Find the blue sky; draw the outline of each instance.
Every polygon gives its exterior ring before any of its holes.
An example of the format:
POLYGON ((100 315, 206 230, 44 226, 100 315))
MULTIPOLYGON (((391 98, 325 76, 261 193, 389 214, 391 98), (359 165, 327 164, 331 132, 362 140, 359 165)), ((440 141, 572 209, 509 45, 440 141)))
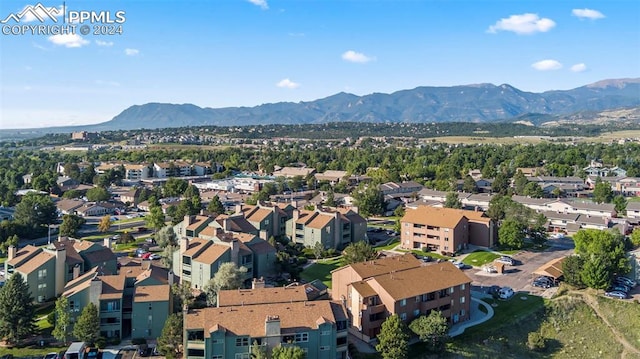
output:
MULTIPOLYGON (((539 92, 556 89, 570 89, 607 78, 640 77, 640 0, 595 1, 519 1, 325 0, 111 1, 107 2, 67 0, 66 10, 124 11, 126 20, 122 25, 123 35, 50 36, 42 35, 0 35, 0 128, 23 128, 105 122, 131 105, 152 102, 191 103, 204 107, 248 106, 280 101, 309 101, 344 91, 361 95, 377 92, 391 92, 423 86, 448 86, 477 83, 509 84, 526 91, 539 92)), ((37 2, 1 0, 0 19, 37 2)), ((45 7, 59 7, 63 2, 43 0, 45 7)), ((30 20, 29 25, 40 24, 32 16, 30 20)))

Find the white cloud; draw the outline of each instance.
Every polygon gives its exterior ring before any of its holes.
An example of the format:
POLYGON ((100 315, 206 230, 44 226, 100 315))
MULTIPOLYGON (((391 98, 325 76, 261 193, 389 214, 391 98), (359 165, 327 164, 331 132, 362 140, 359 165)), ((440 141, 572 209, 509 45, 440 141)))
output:
POLYGON ((292 81, 288 78, 286 78, 276 83, 277 88, 278 87, 283 88, 294 89, 300 87, 300 84, 292 81))
POLYGON ((42 21, 40 20, 47 21, 52 20, 52 18, 61 18, 64 14, 62 4, 58 7, 45 7, 43 6, 39 7, 40 3, 36 5, 27 5, 21 10, 24 11, 28 7, 32 7, 32 11, 27 11, 19 22, 25 22, 42 21))
POLYGON ((258 6, 264 10, 266 10, 269 8, 266 0, 247 0, 251 3, 257 6, 258 6))
POLYGON ((135 56, 139 54, 139 50, 137 49, 130 48, 126 48, 124 51, 127 56, 135 56))
POLYGON ((538 32, 546 32, 552 29, 556 25, 553 20, 546 18, 540 18, 537 14, 529 13, 518 15, 512 15, 507 18, 503 18, 498 21, 494 25, 490 26, 487 32, 492 33, 496 33, 499 31, 510 31, 519 34, 532 34, 538 32))
POLYGON ((90 41, 86 40, 77 34, 59 34, 48 37, 49 41, 56 45, 64 46, 68 48, 77 48, 81 47, 90 43, 90 41))
POLYGON ((573 72, 582 72, 587 70, 587 68, 586 64, 582 63, 579 63, 572 66, 571 66, 570 70, 573 72))
POLYGON ((357 63, 366 63, 371 61, 375 59, 374 57, 370 57, 362 53, 357 52, 352 50, 349 50, 342 54, 342 59, 346 61, 357 63))
POLYGON ((114 43, 110 41, 108 41, 96 40, 96 44, 99 46, 105 47, 109 47, 113 46, 114 43))
POLYGON ((581 19, 589 19, 593 20, 605 18, 605 15, 600 12, 596 10, 584 8, 585 9, 573 9, 572 11, 572 15, 577 17, 581 19))
POLYGON ((532 64, 531 66, 535 69, 539 71, 544 71, 557 70, 562 68, 563 66, 561 63, 555 60, 551 59, 547 59, 545 60, 539 61, 532 64))

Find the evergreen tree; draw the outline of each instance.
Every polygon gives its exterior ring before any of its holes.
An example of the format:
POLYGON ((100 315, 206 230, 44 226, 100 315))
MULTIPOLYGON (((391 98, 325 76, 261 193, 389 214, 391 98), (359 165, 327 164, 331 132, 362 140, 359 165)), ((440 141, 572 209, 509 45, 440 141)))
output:
POLYGON ((67 214, 63 216, 63 221, 59 228, 60 236, 77 237, 77 234, 80 228, 86 221, 84 218, 74 215, 67 214))
POLYGON ((7 343, 14 344, 23 339, 31 335, 35 332, 35 309, 33 303, 33 299, 29 292, 29 288, 27 284, 20 273, 15 272, 9 279, 0 291, 0 338, 4 338, 7 343))
POLYGON ((524 244, 524 240, 525 234, 523 233, 524 229, 522 225, 516 221, 512 219, 506 219, 502 224, 499 229, 498 234, 499 244, 504 247, 509 248, 516 249, 520 249, 524 244))
POLYGON ((298 346, 292 345, 283 346, 279 345, 272 350, 271 359, 306 359, 306 354, 304 350, 298 346))
POLYGON ((90 302, 83 310, 73 328, 73 335, 77 340, 86 342, 92 345, 99 338, 100 332, 100 320, 97 307, 94 303, 90 302))
POLYGON ((462 190, 467 193, 477 193, 478 191, 477 184, 476 186, 476 181, 469 175, 467 175, 464 179, 463 183, 462 190))
POLYGON ((408 350, 408 342, 409 336, 406 329, 406 325, 401 320, 397 313, 386 319, 383 323, 378 338, 379 343, 375 347, 377 351, 381 353, 383 359, 403 359, 407 358, 408 350))
POLYGON ((52 333, 53 336, 60 341, 67 342, 70 332, 70 324, 69 306, 67 298, 65 296, 61 296, 56 300, 54 313, 55 315, 55 324, 52 333))
POLYGON ((597 178, 595 186, 593 192, 593 198, 594 202, 599 203, 610 203, 613 198, 613 193, 610 185, 608 182, 604 182, 599 178, 597 178))
POLYGON ((327 206, 331 207, 335 207, 336 205, 334 194, 332 190, 327 192, 327 198, 324 203, 327 206))
POLYGON ((624 196, 620 195, 618 195, 614 197, 612 202, 614 203, 616 212, 618 217, 625 216, 626 212, 627 201, 624 196))
POLYGON ((447 337, 448 327, 446 318, 442 316, 441 312, 433 310, 427 317, 423 315, 410 322, 409 329, 419 336, 420 340, 428 344, 429 348, 433 351, 441 351, 444 347, 444 343, 447 337))
POLYGON ((183 344, 183 319, 181 313, 175 313, 168 316, 160 336, 157 340, 158 346, 158 351, 168 359, 174 359, 179 357, 180 351, 183 344))
POLYGON ((356 263, 374 259, 377 257, 377 253, 373 247, 364 240, 349 244, 344 250, 343 253, 343 260, 345 264, 356 263))
POLYGON ((606 289, 611 283, 614 272, 612 271, 612 267, 606 257, 597 255, 594 255, 585 262, 581 274, 582 281, 587 287, 598 289, 606 289))
POLYGON ((158 205, 154 205, 150 207, 150 212, 145 218, 145 223, 156 231, 160 229, 165 226, 165 219, 163 211, 162 213, 162 208, 158 205))
POLYGON ((446 196, 445 202, 443 206, 446 208, 461 209, 462 207, 462 203, 459 199, 458 194, 455 192, 448 192, 446 196))
POLYGON ((225 212, 224 207, 218 195, 215 195, 211 200, 208 205, 207 210, 208 211, 213 213, 222 214, 225 212))

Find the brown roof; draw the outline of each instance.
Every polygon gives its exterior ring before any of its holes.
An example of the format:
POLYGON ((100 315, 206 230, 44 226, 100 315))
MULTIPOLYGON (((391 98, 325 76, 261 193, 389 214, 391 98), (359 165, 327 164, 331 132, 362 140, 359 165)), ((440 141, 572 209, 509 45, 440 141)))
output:
POLYGON ((396 300, 408 298, 460 285, 464 283, 470 283, 471 279, 459 269, 449 262, 436 263, 438 264, 421 266, 419 267, 376 276, 368 280, 378 283, 390 296, 396 300))
POLYGON ((119 275, 107 275, 105 276, 100 276, 99 278, 102 282, 102 292, 99 299, 117 299, 122 298, 124 288, 125 284, 125 276, 119 275))
POLYGON ((134 298, 134 302, 150 302, 169 301, 170 297, 170 286, 167 284, 163 285, 145 286, 137 286, 135 289, 134 298))
POLYGON ((269 288, 249 289, 227 290, 223 290, 218 293, 218 306, 221 307, 259 304, 282 303, 299 302, 308 300, 307 294, 304 286, 294 286, 292 287, 281 287, 269 288))
POLYGON ((250 221, 256 222, 260 222, 267 218, 271 212, 271 211, 266 209, 260 208, 259 208, 249 211, 248 215, 246 218, 250 221))
POLYGON ((201 236, 214 237, 217 235, 219 228, 216 228, 210 225, 206 227, 198 234, 201 236))
POLYGON ((367 282, 361 281, 357 282, 351 283, 351 286, 364 298, 377 295, 377 294, 373 288, 371 288, 367 282))
POLYGON ((197 256, 192 259, 201 263, 210 264, 214 263, 217 260, 228 251, 230 251, 230 247, 220 244, 211 244, 202 252, 197 256))
POLYGON ((460 212, 462 211, 448 208, 440 208, 425 206, 420 206, 415 209, 408 209, 401 221, 411 223, 427 225, 433 225, 446 228, 455 228, 465 216, 460 212))
POLYGON ((15 257, 10 260, 6 261, 10 265, 15 266, 21 262, 26 258, 32 255, 37 251, 41 249, 31 245, 28 245, 16 251, 15 257))
POLYGON ((80 256, 74 247, 75 239, 64 239, 52 242, 53 246, 57 250, 65 249, 66 257, 66 261, 68 265, 71 265, 80 263, 84 263, 84 259, 80 256))
POLYGON ((229 227, 228 225, 227 231, 235 232, 252 233, 257 231, 255 227, 250 224, 244 216, 240 215, 229 216, 225 215, 219 215, 216 220, 219 226, 223 228, 223 221, 227 218, 229 227))
POLYGON ((557 279, 563 276, 563 262, 566 257, 561 257, 550 261, 546 263, 535 271, 532 273, 539 275, 549 276, 557 279))
POLYGON ((62 296, 68 297, 84 290, 90 287, 91 280, 96 277, 97 273, 97 268, 95 267, 90 270, 77 278, 70 281, 65 285, 64 290, 62 296))
POLYGON ((234 307, 206 308, 194 311, 187 315, 186 329, 204 329, 206 338, 210 337, 210 332, 223 328, 238 336, 265 337, 265 321, 267 317, 279 317, 281 333, 293 333, 318 328, 318 321, 323 318, 321 322, 329 321, 334 323, 338 320, 346 320, 346 315, 342 306, 338 302, 321 301, 282 303, 260 304, 234 307))
POLYGON ((15 268, 23 273, 28 274, 39 268, 50 260, 55 258, 55 255, 51 254, 47 252, 42 251, 37 254, 18 267, 15 268))
POLYGON ((311 228, 320 229, 324 228, 331 223, 331 221, 335 218, 330 214, 326 214, 318 213, 313 220, 306 224, 306 226, 311 228))
POLYGON ((194 238, 190 240, 189 239, 189 244, 187 249, 183 254, 183 255, 192 257, 197 256, 198 252, 200 252, 204 248, 212 244, 212 241, 199 238, 194 238))
POLYGON ((256 238, 257 237, 253 234, 243 233, 233 233, 233 238, 237 239, 241 242, 244 243, 250 242, 256 238))
POLYGON ((312 216, 316 213, 314 211, 302 210, 300 210, 299 213, 299 217, 296 223, 305 224, 307 223, 315 217, 312 216))
POLYGON ((187 226, 186 230, 195 230, 201 226, 206 222, 210 220, 211 220, 211 218, 207 216, 201 216, 199 215, 195 217, 195 222, 187 226))
POLYGON ((63 199, 57 202, 56 203, 56 207, 62 211, 68 211, 81 207, 84 203, 83 201, 71 199, 63 199))
POLYGON ((276 252, 276 249, 269 243, 266 241, 262 240, 255 243, 250 244, 249 247, 252 251, 253 253, 257 255, 276 252))
POLYGON ((389 273, 393 271, 398 271, 421 266, 422 262, 417 259, 410 253, 400 256, 395 256, 363 262, 355 263, 349 265, 335 270, 336 271, 351 267, 360 277, 364 279, 383 274, 389 273))
POLYGON ((117 260, 115 254, 109 249, 105 247, 105 248, 83 253, 83 254, 87 261, 92 262, 90 263, 95 264, 109 261, 113 261, 117 260))

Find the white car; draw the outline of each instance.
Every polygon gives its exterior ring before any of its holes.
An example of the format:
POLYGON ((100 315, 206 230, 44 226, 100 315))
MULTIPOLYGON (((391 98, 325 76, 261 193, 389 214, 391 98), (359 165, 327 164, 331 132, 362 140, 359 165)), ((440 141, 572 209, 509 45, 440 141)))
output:
POLYGON ((500 299, 508 299, 512 297, 515 293, 512 288, 508 287, 504 287, 500 289, 498 293, 500 299))

